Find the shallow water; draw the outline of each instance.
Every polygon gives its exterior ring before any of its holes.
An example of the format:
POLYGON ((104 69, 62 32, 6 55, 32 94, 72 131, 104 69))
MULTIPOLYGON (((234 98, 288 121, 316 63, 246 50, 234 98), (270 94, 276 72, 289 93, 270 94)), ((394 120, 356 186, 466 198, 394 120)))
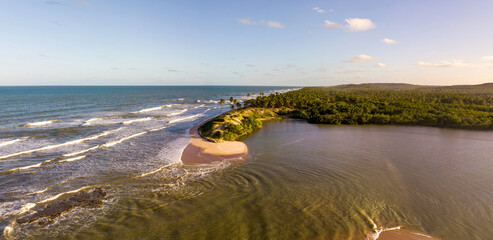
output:
POLYGON ((28 236, 61 237, 67 229, 80 228, 79 221, 89 226, 105 218, 106 211, 112 211, 122 199, 139 194, 142 188, 148 187, 146 180, 140 180, 155 174, 170 179, 169 185, 178 183, 187 175, 184 169, 173 172, 180 160, 181 151, 189 141, 189 129, 196 124, 230 109, 230 104, 220 105, 217 100, 233 96, 241 101, 247 99, 247 93, 260 92, 270 93, 288 91, 286 87, 237 87, 212 86, 208 87, 0 87, 0 186, 0 238, 24 238, 28 236), (42 225, 38 223, 19 225, 14 222, 23 214, 31 213, 34 205, 56 198, 64 193, 87 189, 99 186, 107 190, 109 198, 100 210, 75 209, 65 214, 53 223, 42 225))
MULTIPOLYGON (((85 166, 90 170, 102 168, 96 179, 104 179, 93 184, 103 187, 109 196, 102 207, 93 209, 76 208, 64 214, 53 223, 43 224, 8 225, 13 228, 3 237, 10 238, 44 239, 48 238, 81 239, 365 239, 374 232, 374 224, 379 229, 401 226, 406 229, 422 232, 443 239, 489 239, 493 234, 493 174, 493 132, 471 131, 418 127, 362 126, 338 126, 316 125, 294 120, 265 122, 263 129, 243 139, 249 148, 249 158, 244 162, 229 162, 213 165, 186 167, 177 162, 149 167, 150 172, 143 171, 141 166, 132 173, 133 161, 123 161, 121 166, 92 161, 85 166)), ((141 159, 154 146, 131 141, 132 145, 125 145, 128 151, 114 151, 114 156, 141 159)), ((180 142, 155 151, 153 159, 162 159, 170 155, 169 149, 179 149, 183 146, 180 142)), ((83 186, 89 181, 83 177, 64 181, 71 186, 83 186)), ((41 196, 53 196, 52 192, 64 190, 62 186, 51 188, 41 196)), ((156 131, 151 133, 158 139, 164 133, 156 131)))
MULTIPOLYGON (((250 158, 245 163, 197 177, 188 168, 190 178, 181 185, 167 190, 158 188, 151 192, 147 186, 142 189, 141 197, 120 201, 119 206, 99 223, 76 234, 80 238, 167 239, 364 239, 373 232, 373 222, 380 228, 400 227, 425 233, 444 239, 489 239, 493 232, 490 227, 493 222, 493 195, 492 178, 493 162, 490 157, 493 146, 493 133, 416 127, 358 127, 313 125, 297 121, 268 122, 264 128, 245 139, 250 151, 250 158)), ((156 179, 158 185, 169 181, 156 179)))

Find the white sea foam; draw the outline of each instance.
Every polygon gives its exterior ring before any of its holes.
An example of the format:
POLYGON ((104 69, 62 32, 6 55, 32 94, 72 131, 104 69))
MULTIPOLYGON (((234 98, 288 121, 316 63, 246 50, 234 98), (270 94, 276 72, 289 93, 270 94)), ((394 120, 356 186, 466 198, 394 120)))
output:
POLYGON ((2 156, 0 156, 0 160, 12 157, 30 153, 47 150, 58 148, 64 146, 73 145, 81 143, 87 141, 94 140, 99 138, 110 134, 121 129, 120 127, 119 129, 107 131, 100 134, 98 134, 88 137, 74 140, 59 144, 51 145, 35 149, 28 150, 11 154, 2 156))
POLYGON ((196 108, 194 109, 199 108, 205 106, 205 104, 202 104, 193 108, 196 108))
POLYGON ((92 122, 104 119, 102 118, 92 118, 84 122, 83 126, 90 125, 91 123, 92 122))
POLYGON ((40 190, 26 195, 30 196, 28 195, 34 195, 42 193, 47 191, 50 187, 47 187, 47 188, 40 190))
POLYGON ((399 230, 401 228, 400 226, 389 228, 379 228, 373 220, 365 214, 363 214, 372 226, 373 233, 372 233, 367 236, 367 240, 377 240, 382 232, 395 230, 399 230))
POLYGON ((139 177, 143 177, 154 174, 161 171, 171 165, 172 165, 174 164, 170 164, 163 166, 150 172, 146 173, 140 175, 139 177))
POLYGON ((13 227, 12 226, 8 226, 4 228, 3 235, 5 236, 9 236, 13 230, 13 227))
POLYGON ((58 163, 69 162, 76 161, 82 159, 86 157, 85 155, 81 156, 65 159, 58 162, 58 163))
POLYGON ((165 107, 166 106, 158 106, 160 107, 156 107, 144 109, 134 112, 132 113, 143 113, 153 111, 159 110, 165 107))
POLYGON ((183 109, 183 110, 176 112, 168 114, 167 116, 174 116, 182 114, 187 111, 189 111, 187 109, 183 109))
POLYGON ((47 120, 49 121, 44 121, 38 122, 28 123, 22 126, 30 127, 34 127, 46 125, 54 123, 57 120, 47 120))
POLYGON ((21 141, 21 140, 25 138, 20 138, 18 139, 13 140, 2 142, 0 143, 0 147, 1 147, 13 144, 14 143, 21 141))
POLYGON ((162 127, 149 130, 148 132, 152 132, 160 130, 167 128, 166 126, 164 127, 162 127))
POLYGON ((175 101, 184 101, 184 98, 180 98, 175 101))
POLYGON ((7 173, 20 171, 27 170, 33 168, 41 167, 41 166, 50 162, 52 162, 58 158, 52 158, 54 159, 47 160, 40 163, 35 164, 27 166, 21 167, 10 169, 0 173, 1 174, 7 173))
POLYGON ((122 124, 126 125, 129 124, 136 122, 140 122, 153 120, 152 119, 151 117, 147 117, 145 118, 135 119, 122 122, 122 124))
POLYGON ((170 120, 169 123, 172 123, 179 122, 187 120, 196 118, 197 117, 204 115, 202 114, 195 114, 197 115, 193 115, 181 118, 170 120))
POLYGON ((81 154, 98 148, 101 146, 97 145, 99 146, 96 146, 83 150, 76 152, 65 154, 62 155, 65 157, 69 157, 81 154))
POLYGON ((35 205, 38 204, 48 202, 56 199, 63 195, 67 194, 74 193, 90 188, 92 186, 86 186, 75 190, 64 192, 56 195, 50 198, 45 199, 35 204, 35 205))
POLYGON ((147 133, 147 130, 146 132, 142 132, 134 134, 112 142, 106 143, 101 146, 105 147, 111 147, 122 142, 127 140, 133 138, 140 136, 147 133))

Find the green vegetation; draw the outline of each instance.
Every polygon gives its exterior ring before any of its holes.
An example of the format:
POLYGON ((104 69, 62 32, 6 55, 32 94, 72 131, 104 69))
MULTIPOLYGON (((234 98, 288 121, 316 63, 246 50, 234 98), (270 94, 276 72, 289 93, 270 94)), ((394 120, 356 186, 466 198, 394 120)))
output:
POLYGON ((201 136, 212 141, 217 142, 225 140, 228 141, 233 141, 244 135, 248 134, 262 127, 262 120, 273 119, 279 116, 275 113, 279 110, 273 109, 249 108, 233 110, 212 119, 199 127, 199 132, 201 136))
POLYGON ((266 108, 283 108, 294 109, 289 113, 294 117, 304 119, 311 123, 340 124, 358 125, 363 124, 374 124, 415 125, 441 127, 473 129, 493 129, 493 84, 487 84, 472 86, 460 86, 440 87, 420 86, 405 84, 365 84, 361 85, 348 85, 333 87, 309 87, 282 94, 272 94, 268 96, 260 96, 245 102, 245 107, 266 108))

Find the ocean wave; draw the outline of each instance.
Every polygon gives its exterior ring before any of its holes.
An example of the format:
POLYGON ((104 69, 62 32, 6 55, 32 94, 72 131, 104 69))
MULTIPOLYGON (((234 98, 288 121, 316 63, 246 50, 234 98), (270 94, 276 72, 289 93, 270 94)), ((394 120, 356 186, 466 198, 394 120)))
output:
POLYGON ((90 151, 98 148, 101 146, 97 145, 99 146, 96 146, 83 150, 76 152, 65 154, 64 154, 61 156, 68 157, 74 156, 90 151))
POLYGON ((182 114, 187 111, 188 111, 188 109, 185 109, 181 110, 181 111, 168 114, 166 115, 169 116, 174 116, 182 114))
POLYGON ((0 156, 0 160, 12 157, 30 153, 47 150, 53 149, 65 146, 78 144, 83 142, 97 139, 101 137, 109 135, 121 129, 122 128, 117 128, 119 129, 107 131, 100 134, 93 135, 89 137, 74 140, 63 143, 51 145, 39 148, 24 151, 11 154, 7 155, 0 156))
POLYGON ((55 161, 58 157, 57 158, 53 158, 42 162, 40 163, 35 164, 27 166, 15 168, 4 171, 0 173, 0 175, 4 174, 9 173, 26 170, 33 168, 37 168, 42 166, 48 163, 55 161))
POLYGON ((58 120, 47 120, 49 121, 44 121, 29 123, 23 125, 21 126, 30 127, 34 127, 48 125, 53 123, 57 121, 58 120))
POLYGON ((13 144, 27 138, 28 137, 25 137, 21 138, 8 141, 2 142, 0 143, 0 147, 1 147, 13 144))
POLYGON ((51 187, 47 187, 47 188, 31 193, 27 194, 27 196, 32 195, 40 194, 45 192, 51 187))
POLYGON ((81 156, 65 159, 63 160, 61 160, 57 163, 69 162, 76 161, 82 159, 86 157, 85 155, 81 156))
POLYGON ((206 106, 204 105, 206 104, 201 104, 201 105, 194 107, 196 109, 202 107, 206 106))
POLYGON ((104 119, 105 118, 92 118, 84 122, 83 126, 90 125, 91 123, 92 122, 104 119))
POLYGON ((160 107, 156 107, 144 109, 134 112, 132 113, 143 113, 153 111, 158 110, 163 108, 163 106, 158 106, 160 107))
POLYGON ((193 115, 181 118, 175 119, 169 121, 170 125, 171 123, 180 122, 186 120, 192 119, 203 115, 204 114, 195 114, 197 115, 193 115))
POLYGON ((147 117, 145 118, 135 119, 122 122, 122 124, 126 125, 129 124, 136 122, 140 122, 152 120, 152 118, 151 117, 147 117))
POLYGON ((146 132, 142 132, 131 135, 115 141, 103 144, 102 147, 110 147, 120 143, 129 139, 134 138, 145 134, 149 131, 144 131, 146 132))

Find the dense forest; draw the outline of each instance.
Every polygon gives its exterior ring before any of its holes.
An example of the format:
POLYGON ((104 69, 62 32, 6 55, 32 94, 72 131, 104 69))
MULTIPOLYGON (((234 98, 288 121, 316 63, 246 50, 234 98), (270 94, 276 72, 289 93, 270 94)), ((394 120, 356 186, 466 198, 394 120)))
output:
POLYGON ((488 84, 469 86, 434 87, 403 84, 365 84, 361 85, 345 85, 334 87, 307 87, 302 89, 281 94, 272 94, 268 96, 262 96, 245 101, 244 107, 277 108, 282 108, 284 113, 290 113, 294 118, 306 119, 309 123, 341 124, 357 125, 364 124, 375 124, 414 125, 472 129, 493 129, 493 84, 488 84))

